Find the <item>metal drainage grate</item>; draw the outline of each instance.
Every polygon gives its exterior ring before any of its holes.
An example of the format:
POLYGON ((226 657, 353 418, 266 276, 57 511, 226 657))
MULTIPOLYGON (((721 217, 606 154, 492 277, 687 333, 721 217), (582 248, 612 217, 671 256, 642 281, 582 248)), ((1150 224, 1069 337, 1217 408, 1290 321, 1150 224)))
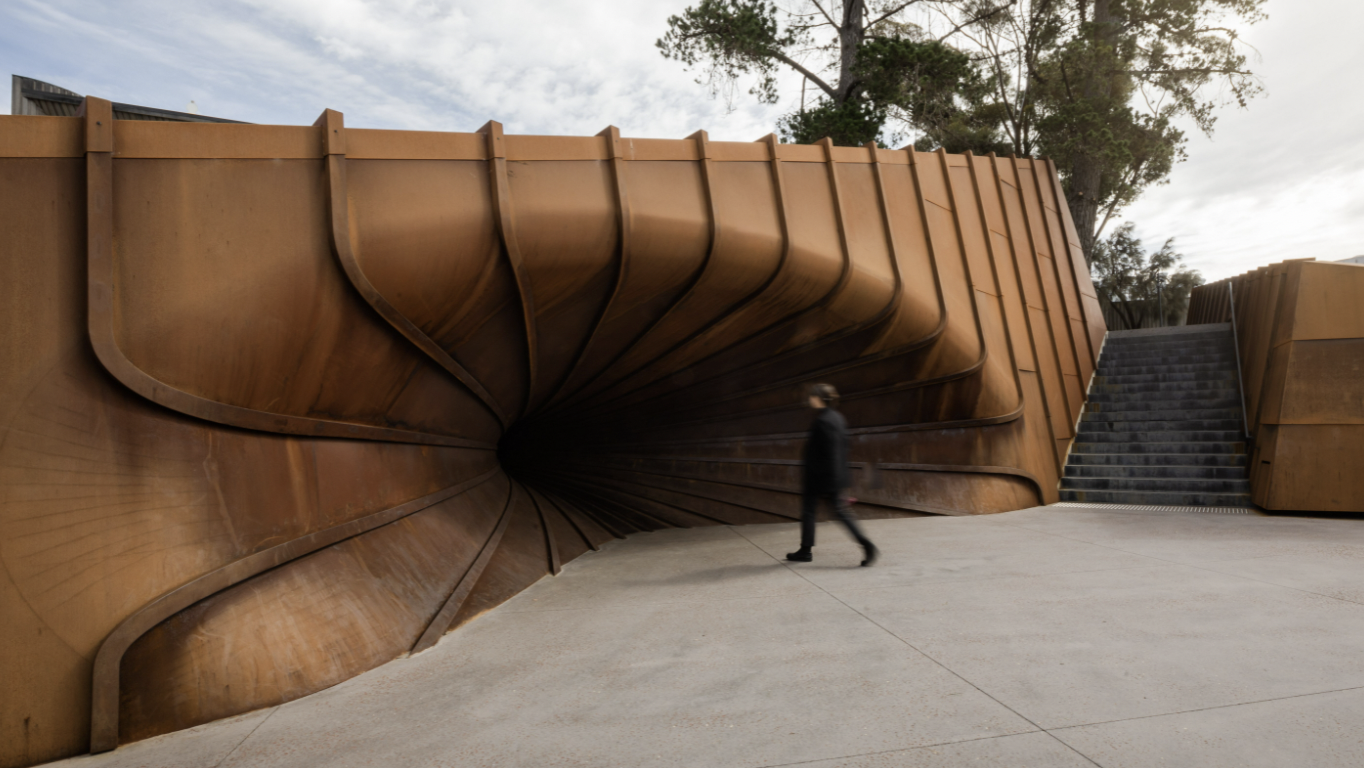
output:
POLYGON ((1050 506, 1065 507, 1109 509, 1115 510, 1160 512, 1190 512, 1206 514, 1242 514, 1249 515, 1254 513, 1251 508, 1233 507, 1162 506, 1131 505, 1102 503, 1059 502, 1050 506))

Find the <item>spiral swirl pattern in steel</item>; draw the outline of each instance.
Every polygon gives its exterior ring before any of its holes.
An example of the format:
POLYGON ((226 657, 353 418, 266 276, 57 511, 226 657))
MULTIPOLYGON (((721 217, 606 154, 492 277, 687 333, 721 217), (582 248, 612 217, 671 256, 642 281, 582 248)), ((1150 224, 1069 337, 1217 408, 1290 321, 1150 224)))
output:
POLYGON ((625 139, 613 127, 592 138, 505 136, 495 122, 474 134, 349 130, 331 110, 312 127, 115 122, 108 101, 87 98, 80 117, 0 117, 0 282, 6 315, 0 343, 0 671, 12 684, 0 705, 4 765, 31 763, 147 737, 299 697, 436 642, 443 634, 612 538, 663 527, 778 522, 797 518, 804 384, 831 381, 844 394, 861 515, 993 513, 1051 502, 1105 328, 1052 165, 1043 161, 760 142, 625 139))

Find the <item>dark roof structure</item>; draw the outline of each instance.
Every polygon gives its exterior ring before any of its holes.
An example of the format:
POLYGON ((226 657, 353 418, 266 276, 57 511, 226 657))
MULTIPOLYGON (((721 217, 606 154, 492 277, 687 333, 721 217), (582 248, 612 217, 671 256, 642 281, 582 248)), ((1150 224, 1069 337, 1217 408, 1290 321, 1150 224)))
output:
MULTIPOLYGON (((11 115, 50 116, 74 116, 83 100, 82 95, 49 83, 17 75, 12 75, 11 115)), ((127 120, 181 122, 236 123, 244 122, 221 118, 121 103, 113 103, 114 119, 127 120)))

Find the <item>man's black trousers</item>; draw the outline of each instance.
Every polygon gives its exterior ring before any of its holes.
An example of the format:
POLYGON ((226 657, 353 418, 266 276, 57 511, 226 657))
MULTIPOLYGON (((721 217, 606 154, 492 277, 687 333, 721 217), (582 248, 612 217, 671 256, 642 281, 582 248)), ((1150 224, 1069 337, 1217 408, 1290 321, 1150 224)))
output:
POLYGON ((830 494, 826 495, 805 493, 803 497, 801 535, 801 550, 809 550, 815 545, 815 526, 818 507, 821 502, 829 505, 838 519, 846 527, 853 538, 865 548, 870 542, 861 530, 845 497, 841 494, 830 494))

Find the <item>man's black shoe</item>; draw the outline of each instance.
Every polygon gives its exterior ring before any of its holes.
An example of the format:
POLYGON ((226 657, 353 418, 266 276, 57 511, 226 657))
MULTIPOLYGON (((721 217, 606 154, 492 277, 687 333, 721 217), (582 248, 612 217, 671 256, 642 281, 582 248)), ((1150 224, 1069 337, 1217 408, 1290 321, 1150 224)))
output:
POLYGON ((798 550, 798 551, 786 554, 786 558, 788 561, 801 562, 812 562, 812 553, 808 550, 798 550))
POLYGON ((874 564, 879 555, 879 550, 872 543, 868 542, 864 545, 864 559, 861 563, 861 567, 868 567, 874 564))

